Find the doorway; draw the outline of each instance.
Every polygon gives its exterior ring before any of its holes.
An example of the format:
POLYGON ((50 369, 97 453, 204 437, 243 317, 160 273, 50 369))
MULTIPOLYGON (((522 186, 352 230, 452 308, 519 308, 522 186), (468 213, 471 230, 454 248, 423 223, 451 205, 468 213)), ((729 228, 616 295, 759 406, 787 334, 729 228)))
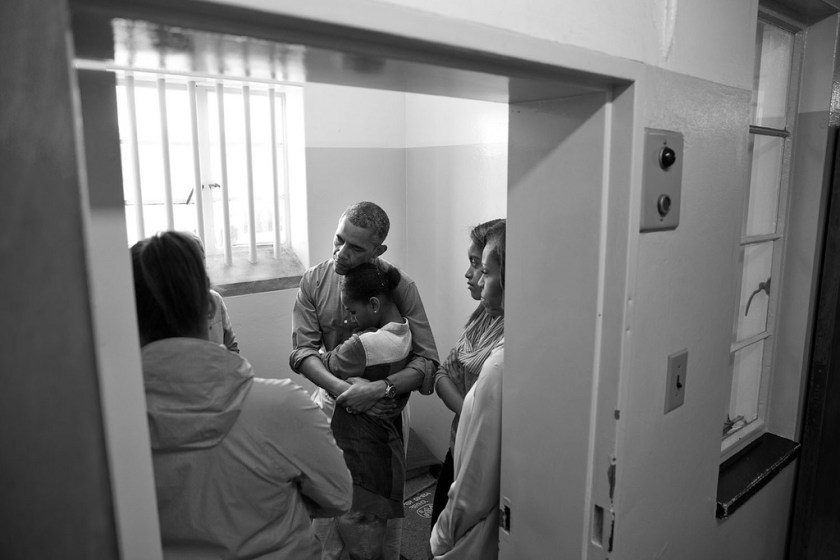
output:
MULTIPOLYGON (((596 413, 616 409, 627 240, 632 205, 631 156, 637 136, 633 130, 635 69, 607 67, 603 60, 562 53, 555 64, 503 57, 479 49, 465 50, 400 37, 219 4, 199 2, 119 2, 112 4, 80 1, 71 3, 78 58, 109 61, 115 54, 110 22, 114 18, 136 19, 183 30, 236 36, 277 45, 273 50, 246 49, 236 54, 216 51, 216 45, 193 43, 205 59, 230 62, 230 72, 245 51, 252 66, 266 67, 284 79, 503 103, 509 106, 507 199, 511 272, 506 305, 508 320, 506 369, 518 375, 505 377, 502 482, 502 495, 511 511, 511 529, 502 536, 501 556, 563 557, 610 549, 610 485, 603 477, 592 478, 593 469, 607 471, 614 442, 613 419, 596 413), (552 505, 568 504, 560 532, 552 505), (563 469, 550 468, 558 456, 564 459, 563 469), (565 366, 558 370, 556 356, 562 355, 565 366), (594 531, 600 539, 580 538, 594 531), (596 507, 607 515, 592 516, 596 507), (541 460, 530 460, 536 449, 541 460)), ((119 511, 124 479, 138 492, 135 462, 114 457, 110 465, 121 533, 136 512, 119 511)), ((90 160, 92 204, 101 201, 113 219, 116 201, 105 193, 119 169, 90 160)), ((131 293, 126 270, 119 282, 94 293, 101 309, 131 293)), ((139 368, 134 383, 110 388, 113 400, 141 403, 143 395, 136 392, 139 368)), ((121 320, 124 332, 131 330, 132 314, 118 318, 100 313, 99 324, 121 320)), ((94 270, 94 276, 114 275, 104 267, 94 270)), ((117 426, 106 405, 106 424, 117 426)), ((108 236, 93 228, 100 241, 108 236)), ((98 249, 116 251, 117 245, 98 249)))

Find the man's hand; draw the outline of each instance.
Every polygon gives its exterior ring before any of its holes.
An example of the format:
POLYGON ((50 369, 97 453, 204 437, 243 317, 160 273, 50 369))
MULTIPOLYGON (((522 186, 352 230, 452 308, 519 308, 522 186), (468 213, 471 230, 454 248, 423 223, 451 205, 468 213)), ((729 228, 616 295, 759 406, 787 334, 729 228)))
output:
POLYGON ((344 407, 353 413, 365 413, 377 404, 380 400, 392 400, 384 398, 384 388, 382 383, 376 382, 371 382, 365 379, 356 377, 351 377, 346 380, 351 386, 336 398, 336 405, 344 407))

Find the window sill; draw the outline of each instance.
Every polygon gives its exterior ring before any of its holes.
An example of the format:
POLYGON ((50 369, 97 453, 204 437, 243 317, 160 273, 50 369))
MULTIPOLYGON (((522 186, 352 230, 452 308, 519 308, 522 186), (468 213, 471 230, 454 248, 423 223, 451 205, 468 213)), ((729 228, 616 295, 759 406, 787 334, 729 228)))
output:
POLYGON ((721 465, 718 483, 716 518, 726 519, 764 486, 799 454, 800 444, 770 433, 764 433, 751 444, 726 461, 721 465))
POLYGON ((234 247, 232 257, 232 266, 225 266, 223 255, 207 255, 207 271, 214 289, 225 297, 296 288, 298 287, 304 268, 297 256, 289 248, 284 248, 280 259, 274 259, 272 246, 258 246, 257 251, 257 263, 248 262, 248 247, 234 247))

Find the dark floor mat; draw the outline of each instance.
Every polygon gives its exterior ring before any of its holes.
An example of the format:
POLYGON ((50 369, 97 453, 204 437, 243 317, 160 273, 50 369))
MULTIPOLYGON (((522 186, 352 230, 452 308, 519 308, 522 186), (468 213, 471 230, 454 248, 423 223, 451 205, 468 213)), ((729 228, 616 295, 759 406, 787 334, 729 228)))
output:
POLYGON ((400 552, 402 560, 427 560, 431 558, 429 546, 429 539, 431 531, 431 515, 436 479, 429 472, 420 476, 411 479, 406 482, 405 499, 404 503, 405 511, 400 552))

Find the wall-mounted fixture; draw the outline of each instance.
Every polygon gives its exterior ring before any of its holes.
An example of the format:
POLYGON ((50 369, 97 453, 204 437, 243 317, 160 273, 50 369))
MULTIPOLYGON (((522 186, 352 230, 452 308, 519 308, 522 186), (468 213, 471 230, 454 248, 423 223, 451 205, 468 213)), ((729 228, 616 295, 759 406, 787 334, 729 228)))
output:
POLYGON ((668 356, 668 360, 666 388, 664 411, 665 414, 678 407, 684 403, 687 368, 688 350, 686 349, 668 356))
POLYGON ((683 138, 681 133, 677 132, 653 129, 646 129, 645 133, 641 224, 640 228, 642 232, 674 229, 679 225, 683 150, 683 138))

